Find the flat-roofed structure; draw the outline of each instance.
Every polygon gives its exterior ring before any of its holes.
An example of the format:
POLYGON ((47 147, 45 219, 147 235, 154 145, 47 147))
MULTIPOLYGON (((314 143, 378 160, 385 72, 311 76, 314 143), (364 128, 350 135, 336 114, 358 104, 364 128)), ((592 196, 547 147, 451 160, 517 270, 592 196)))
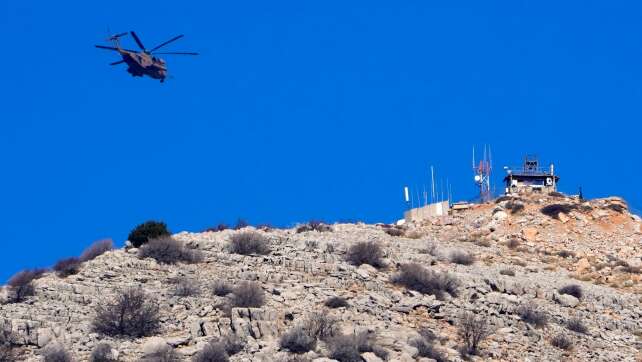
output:
POLYGON ((531 155, 526 155, 524 159, 522 166, 517 168, 505 168, 507 173, 504 179, 505 189, 505 194, 520 193, 547 192, 553 192, 557 191, 557 185, 559 181, 559 177, 555 173, 554 165, 552 163, 549 168, 542 168, 539 163, 537 156, 531 155))

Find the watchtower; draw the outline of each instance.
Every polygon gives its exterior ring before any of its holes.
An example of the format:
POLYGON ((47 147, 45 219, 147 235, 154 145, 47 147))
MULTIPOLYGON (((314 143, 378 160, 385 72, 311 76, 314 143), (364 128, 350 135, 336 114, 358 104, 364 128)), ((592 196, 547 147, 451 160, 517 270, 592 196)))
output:
POLYGON ((548 192, 552 192, 557 191, 557 185, 559 180, 559 176, 555 175, 555 170, 553 164, 547 169, 541 167, 537 156, 533 155, 525 155, 522 166, 514 168, 505 167, 507 174, 504 179, 506 194, 517 193, 548 192))

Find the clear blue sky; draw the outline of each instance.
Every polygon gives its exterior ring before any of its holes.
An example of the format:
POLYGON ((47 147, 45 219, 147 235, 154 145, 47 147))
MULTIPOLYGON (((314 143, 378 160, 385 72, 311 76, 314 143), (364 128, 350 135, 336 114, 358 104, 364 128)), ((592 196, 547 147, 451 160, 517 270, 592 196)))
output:
MULTIPOLYGON (((639 208, 642 204, 640 147, 642 79, 641 2, 568 1, 438 2, 322 1, 266 2, 262 1, 198 2, 73 1, 0 1, 0 28, 2 35, 0 103, 0 229, 2 233, 1 281, 23 267, 49 266, 60 258, 77 254, 93 240, 112 236, 120 245, 134 225, 148 219, 164 219, 173 231, 196 230, 242 217, 253 223, 291 224, 308 219, 394 221, 403 213, 402 186, 427 184, 428 166, 434 164, 440 177, 450 178, 457 200, 475 195, 470 167, 471 145, 492 144, 497 183, 502 179, 501 166, 518 163, 525 152, 538 153, 543 162, 556 162, 562 191, 574 194, 580 184, 588 197, 620 195, 639 208), (136 30, 149 48, 180 32, 187 36, 166 49, 201 52, 201 57, 166 57, 173 78, 162 84, 148 78, 131 78, 122 66, 110 67, 117 54, 92 47, 105 41, 108 27, 114 32, 136 30)), ((131 37, 123 41, 134 48, 131 37)))

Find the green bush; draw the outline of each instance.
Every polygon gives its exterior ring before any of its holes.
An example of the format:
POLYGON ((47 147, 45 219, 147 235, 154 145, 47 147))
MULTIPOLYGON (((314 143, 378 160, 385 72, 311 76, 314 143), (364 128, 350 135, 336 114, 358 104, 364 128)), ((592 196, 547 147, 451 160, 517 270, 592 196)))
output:
POLYGON ((135 227, 129 234, 128 239, 133 246, 137 248, 146 243, 150 240, 158 238, 162 236, 166 236, 170 235, 170 231, 167 229, 167 225, 163 222, 153 221, 148 221, 135 227))

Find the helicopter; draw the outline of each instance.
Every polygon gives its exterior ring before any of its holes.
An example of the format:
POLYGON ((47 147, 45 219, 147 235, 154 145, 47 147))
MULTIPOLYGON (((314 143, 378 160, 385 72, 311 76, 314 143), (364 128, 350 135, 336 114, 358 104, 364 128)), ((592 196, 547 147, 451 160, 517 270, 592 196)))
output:
POLYGON ((166 62, 162 59, 156 56, 160 54, 167 55, 198 55, 198 53, 192 52, 155 52, 160 48, 183 37, 182 34, 174 37, 148 50, 144 46, 140 39, 134 31, 130 31, 129 33, 125 32, 110 36, 106 41, 112 41, 114 46, 95 45, 96 48, 117 51, 123 59, 109 64, 116 65, 123 63, 128 64, 127 72, 134 77, 141 77, 146 75, 163 83, 167 76, 167 69, 166 62), (140 49, 139 51, 122 48, 120 45, 120 38, 129 34, 132 36, 140 49))

